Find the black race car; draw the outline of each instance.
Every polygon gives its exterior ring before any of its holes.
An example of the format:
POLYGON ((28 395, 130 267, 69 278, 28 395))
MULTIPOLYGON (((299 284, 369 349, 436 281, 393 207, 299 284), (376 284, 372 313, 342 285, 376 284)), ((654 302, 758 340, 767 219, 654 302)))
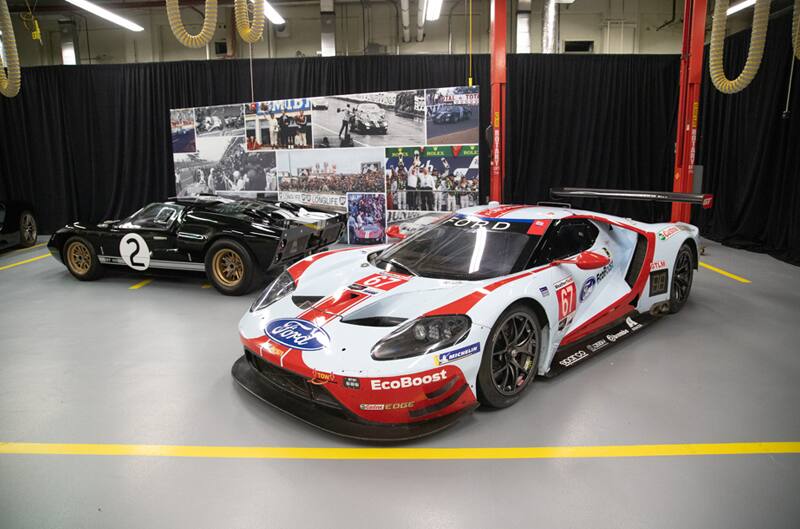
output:
POLYGON ((19 201, 12 201, 0 201, 0 249, 10 248, 15 246, 28 247, 33 246, 36 242, 38 233, 36 220, 33 207, 27 203, 19 201))
POLYGON ((95 225, 88 225, 77 222, 60 229, 51 237, 48 246, 52 255, 64 263, 68 270, 79 280, 98 279, 108 265, 126 266, 137 271, 153 269, 204 271, 217 290, 226 295, 242 295, 254 288, 268 269, 295 261, 337 241, 344 229, 345 215, 291 203, 254 200, 237 200, 209 197, 173 198, 168 201, 149 204, 125 219, 108 221, 95 225))
POLYGON ((444 107, 433 115, 433 119, 434 123, 454 123, 470 119, 471 115, 471 110, 466 107, 458 105, 453 106, 448 106, 444 107))

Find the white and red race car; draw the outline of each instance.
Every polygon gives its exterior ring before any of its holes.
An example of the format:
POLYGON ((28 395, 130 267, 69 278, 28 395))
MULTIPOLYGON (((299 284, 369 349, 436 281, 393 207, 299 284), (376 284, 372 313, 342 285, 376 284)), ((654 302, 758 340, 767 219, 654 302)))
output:
POLYGON ((232 375, 243 387, 261 399, 311 424, 340 435, 371 440, 400 440, 437 432, 480 404, 501 408, 515 403, 538 375, 550 377, 637 333, 660 314, 678 312, 687 301, 698 260, 698 228, 684 223, 649 224, 603 214, 555 206, 492 205, 464 208, 395 244, 334 250, 310 256, 288 268, 260 296, 240 321, 239 330, 245 353, 233 366, 232 375))

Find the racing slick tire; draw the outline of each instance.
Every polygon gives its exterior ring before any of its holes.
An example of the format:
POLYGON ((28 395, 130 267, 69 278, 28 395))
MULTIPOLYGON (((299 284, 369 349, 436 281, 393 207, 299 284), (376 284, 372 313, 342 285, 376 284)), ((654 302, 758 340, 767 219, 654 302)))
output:
POLYGON ((684 243, 678 251, 673 269, 673 274, 670 286, 670 292, 669 313, 674 314, 680 311, 683 307, 688 299, 692 287, 694 264, 693 252, 687 243, 684 243))
POLYGON ((104 269, 99 261, 93 245, 83 238, 75 236, 67 240, 63 248, 63 260, 67 268, 72 275, 79 280, 84 281, 89 281, 98 279, 103 275, 104 269))
POLYGON ((33 213, 27 209, 21 212, 19 224, 20 232, 20 237, 19 246, 25 248, 31 247, 36 243, 38 234, 37 222, 33 213))
POLYGON ((526 304, 517 302, 513 304, 502 313, 491 330, 482 358, 477 380, 478 398, 481 404, 495 408, 505 408, 515 403, 535 378, 541 347, 542 326, 536 313, 526 304))
POLYGON ((205 268, 207 277, 218 291, 226 295, 236 296, 245 294, 251 291, 253 287, 257 282, 259 275, 254 258, 243 245, 232 239, 221 239, 212 243, 205 255, 205 268))

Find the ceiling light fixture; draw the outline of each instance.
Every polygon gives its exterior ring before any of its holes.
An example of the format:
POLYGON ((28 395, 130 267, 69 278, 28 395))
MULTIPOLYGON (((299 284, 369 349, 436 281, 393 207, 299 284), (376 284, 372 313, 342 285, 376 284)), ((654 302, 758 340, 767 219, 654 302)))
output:
POLYGON ((726 12, 727 15, 731 15, 738 12, 755 5, 756 0, 744 0, 746 1, 734 5, 728 8, 726 12))
POLYGON ((273 24, 278 25, 282 25, 286 23, 285 19, 281 16, 269 2, 265 0, 264 3, 264 7, 265 15, 269 21, 273 24))
POLYGON ((439 19, 442 6, 442 0, 428 0, 426 8, 426 21, 435 21, 439 19))
POLYGON ((86 0, 67 0, 67 2, 92 13, 100 17, 116 24, 132 31, 139 32, 144 30, 144 28, 127 19, 109 11, 93 3, 86 0))

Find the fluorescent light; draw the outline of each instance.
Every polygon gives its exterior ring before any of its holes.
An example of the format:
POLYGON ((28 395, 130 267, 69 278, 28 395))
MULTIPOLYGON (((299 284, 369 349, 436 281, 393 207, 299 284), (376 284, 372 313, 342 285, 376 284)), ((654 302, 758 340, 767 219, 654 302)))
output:
POLYGON ((266 0, 264 2, 264 8, 265 14, 268 20, 272 23, 276 25, 282 25, 286 23, 285 19, 281 16, 269 2, 266 0))
POLYGON ((731 15, 745 9, 755 5, 756 0, 745 0, 745 1, 735 5, 729 7, 727 11, 727 15, 731 15))
POLYGON ((93 3, 86 0, 66 0, 70 3, 118 25, 130 30, 138 32, 145 29, 129 20, 111 12, 93 3))
POLYGON ((426 21, 435 21, 439 19, 442 6, 442 0, 428 0, 426 8, 426 21))

